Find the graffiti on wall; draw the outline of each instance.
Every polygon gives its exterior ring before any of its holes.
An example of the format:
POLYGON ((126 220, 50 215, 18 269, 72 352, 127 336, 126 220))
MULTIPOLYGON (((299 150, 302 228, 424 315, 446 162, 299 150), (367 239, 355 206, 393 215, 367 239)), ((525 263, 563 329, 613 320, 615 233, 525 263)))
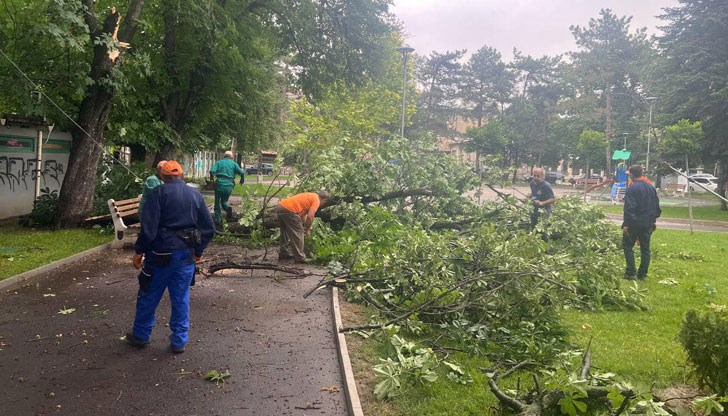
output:
MULTIPOLYGON (((0 187, 7 189, 13 192, 18 191, 26 191, 34 187, 35 182, 38 172, 37 166, 38 160, 31 156, 27 158, 15 156, 11 157, 5 156, 0 156, 0 187)), ((43 166, 40 173, 42 187, 56 186, 60 187, 63 174, 64 174, 64 165, 53 159, 48 159, 43 162, 43 166)))

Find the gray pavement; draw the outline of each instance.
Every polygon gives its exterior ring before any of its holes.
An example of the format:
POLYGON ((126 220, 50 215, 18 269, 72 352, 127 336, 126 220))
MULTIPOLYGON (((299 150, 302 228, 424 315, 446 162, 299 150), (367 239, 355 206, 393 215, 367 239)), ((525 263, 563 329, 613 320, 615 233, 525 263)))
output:
MULTIPOLYGON (((321 276, 311 275, 303 279, 288 279, 284 274, 267 271, 231 270, 206 279, 198 276, 197 284, 192 288, 190 342, 184 354, 170 354, 168 336, 169 303, 165 295, 158 311, 157 321, 151 345, 141 350, 128 345, 121 339, 132 323, 137 287, 136 272, 130 266, 131 251, 107 250, 37 276, 19 287, 2 291, 0 297, 0 415, 39 415, 56 414, 79 415, 347 415, 337 350, 330 291, 322 289, 305 299, 301 296, 319 280, 321 276), (231 376, 218 385, 203 379, 212 369, 231 372, 231 376)), ((206 254, 208 258, 231 251, 241 254, 242 248, 212 246, 206 254)), ((306 266, 314 274, 317 269, 306 266)))

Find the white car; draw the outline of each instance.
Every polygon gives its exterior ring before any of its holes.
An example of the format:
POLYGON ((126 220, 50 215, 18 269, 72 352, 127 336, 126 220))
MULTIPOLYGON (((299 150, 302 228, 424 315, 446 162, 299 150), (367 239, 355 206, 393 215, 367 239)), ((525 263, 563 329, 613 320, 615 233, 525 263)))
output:
POLYGON ((695 192, 707 192, 704 188, 696 184, 702 185, 712 191, 717 192, 718 188, 718 178, 710 174, 702 174, 698 174, 690 175, 688 182, 690 182, 690 191, 695 192))

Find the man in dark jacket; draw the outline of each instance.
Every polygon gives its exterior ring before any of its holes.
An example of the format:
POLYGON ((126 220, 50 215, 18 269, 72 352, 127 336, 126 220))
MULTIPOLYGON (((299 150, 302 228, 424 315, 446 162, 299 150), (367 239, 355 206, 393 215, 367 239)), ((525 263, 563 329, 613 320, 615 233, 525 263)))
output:
POLYGON ((133 258, 133 267, 140 269, 136 313, 132 331, 126 334, 126 341, 130 344, 139 347, 143 347, 150 343, 152 331, 155 323, 155 311, 165 290, 169 291, 171 310, 169 326, 172 333, 170 337, 171 350, 175 353, 183 352, 188 341, 190 285, 193 283, 195 263, 200 261, 204 250, 215 234, 213 220, 202 196, 197 190, 187 186, 182 179, 183 170, 177 161, 167 161, 161 168, 160 174, 164 184, 153 189, 150 193, 145 205, 141 230, 135 245, 136 254, 133 258))
POLYGON ((538 167, 533 169, 532 174, 533 178, 529 184, 531 191, 529 195, 533 206, 533 210, 531 216, 531 227, 535 227, 538 223, 539 217, 547 217, 553 212, 553 205, 556 200, 555 196, 550 184, 545 179, 545 169, 538 167))
POLYGON ((625 278, 631 280, 636 278, 641 280, 646 278, 651 258, 650 245, 651 234, 656 228, 656 220, 661 214, 658 195, 654 186, 643 177, 641 165, 633 165, 628 169, 633 183, 628 187, 624 198, 623 235, 622 242, 626 263, 625 278), (639 269, 635 269, 634 246, 639 239, 641 257, 639 269))

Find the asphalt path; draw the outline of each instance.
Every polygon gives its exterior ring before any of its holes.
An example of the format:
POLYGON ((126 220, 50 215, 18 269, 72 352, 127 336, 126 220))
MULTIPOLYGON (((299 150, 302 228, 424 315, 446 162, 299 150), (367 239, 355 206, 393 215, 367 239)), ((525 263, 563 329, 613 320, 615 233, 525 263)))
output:
MULTIPOLYGON (((81 261, 46 273, 17 288, 0 292, 0 414, 5 415, 229 415, 347 415, 337 354, 330 291, 322 289, 305 299, 301 296, 319 281, 320 275, 293 279, 282 273, 265 270, 227 270, 206 279, 200 276, 192 289, 190 341, 184 354, 171 354, 168 338, 169 303, 166 295, 158 309, 157 322, 150 345, 143 349, 130 346, 122 338, 132 324, 137 287, 136 272, 130 266, 131 250, 107 250, 81 261), (203 379, 212 370, 231 374, 217 383, 203 379)), ((205 254, 212 261, 216 255, 243 254, 243 248, 211 246, 205 254)), ((313 274, 318 269, 305 266, 313 274)))

